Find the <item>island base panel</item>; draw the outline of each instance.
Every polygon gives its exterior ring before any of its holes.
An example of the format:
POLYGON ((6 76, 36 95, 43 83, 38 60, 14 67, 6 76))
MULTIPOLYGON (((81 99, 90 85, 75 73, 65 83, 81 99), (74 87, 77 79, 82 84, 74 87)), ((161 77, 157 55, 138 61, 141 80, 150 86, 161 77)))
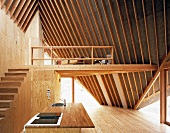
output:
POLYGON ((81 128, 26 128, 26 133, 81 133, 81 128))

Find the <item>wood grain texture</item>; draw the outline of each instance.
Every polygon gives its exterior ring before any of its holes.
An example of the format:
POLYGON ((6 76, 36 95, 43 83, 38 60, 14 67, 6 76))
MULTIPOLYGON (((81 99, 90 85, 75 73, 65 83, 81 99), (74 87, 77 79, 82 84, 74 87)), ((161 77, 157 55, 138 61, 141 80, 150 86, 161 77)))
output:
POLYGON ((85 106, 85 108, 89 115, 93 121, 95 126, 95 128, 87 129, 88 128, 81 129, 81 133, 158 133, 162 132, 165 133, 169 133, 170 131, 170 127, 166 125, 162 124, 159 123, 155 117, 155 115, 148 114, 135 110, 124 109, 115 107, 105 106, 85 106))
POLYGON ((67 105, 63 107, 49 107, 45 108, 42 112, 51 112, 60 113, 62 112, 63 114, 62 119, 60 125, 61 128, 94 128, 94 125, 86 111, 83 105, 81 104, 83 103, 67 103, 67 105))
POLYGON ((33 116, 44 109, 45 107, 49 107, 49 106, 58 101, 55 101, 55 99, 59 99, 61 97, 54 97, 59 95, 58 91, 60 91, 60 89, 54 88, 57 86, 56 81, 57 83, 57 79, 55 74, 54 71, 46 70, 48 71, 42 70, 32 70, 31 89, 31 106, 32 111, 31 112, 31 116, 33 116), (47 89, 50 89, 50 98, 48 101, 47 93, 47 89))
POLYGON ((3 76, 3 73, 9 68, 16 65, 24 65, 29 59, 30 58, 26 57, 27 53, 28 45, 27 46, 29 40, 28 39, 26 34, 22 33, 18 27, 10 20, 9 16, 6 16, 4 11, 2 10, 0 10, 0 47, 1 50, 0 55, 0 76, 3 76))
MULTIPOLYGON (((30 75, 28 72, 27 75, 24 79, 24 80, 19 82, 22 84, 18 87, 17 86, 18 90, 15 94, 15 96, 13 100, 11 100, 10 104, 10 108, 7 108, 4 113, 4 119, 0 122, 0 128, 2 133, 16 133, 21 132, 23 128, 25 123, 31 118, 31 101, 30 96, 31 92, 30 81, 30 75)), ((3 93, 5 94, 6 93, 8 94, 9 92, 7 91, 3 93)), ((6 82, 8 81, 4 81, 2 82, 6 82)), ((9 84, 12 82, 8 82, 9 84)), ((13 82, 16 83, 18 82, 13 82)), ((15 84, 10 84, 13 85, 15 84)), ((6 80, 8 80, 7 78, 6 80)), ((13 73, 14 75, 14 72, 13 73)))

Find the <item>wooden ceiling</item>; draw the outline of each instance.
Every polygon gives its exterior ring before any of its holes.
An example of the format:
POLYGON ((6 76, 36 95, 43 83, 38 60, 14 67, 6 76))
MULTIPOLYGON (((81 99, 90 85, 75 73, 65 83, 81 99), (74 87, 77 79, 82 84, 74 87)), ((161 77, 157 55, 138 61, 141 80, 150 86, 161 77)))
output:
MULTIPOLYGON (((128 108, 140 108, 140 104, 147 98, 152 97, 155 93, 159 91, 159 75, 160 69, 164 64, 169 65, 165 62, 169 59, 170 39, 169 40, 170 32, 170 0, 94 0, 1 0, 1 9, 4 5, 6 8, 6 13, 10 12, 10 16, 25 33, 33 17, 37 10, 39 11, 45 44, 52 46, 114 46, 114 64, 141 64, 157 65, 158 67, 157 71, 146 70, 135 72, 119 73, 118 75, 128 108)), ((76 78, 81 82, 100 104, 107 105, 106 98, 103 93, 99 81, 103 82, 110 101, 113 106, 123 107, 123 104, 121 100, 122 97, 119 93, 119 89, 115 82, 114 75, 108 72, 108 74, 101 74, 101 80, 98 80, 96 75, 76 75, 76 78)), ((89 52, 83 49, 75 51, 74 56, 69 50, 63 49, 61 50, 56 50, 55 53, 60 57, 71 57, 71 58, 84 56, 89 57, 89 52)), ((107 57, 108 51, 106 50, 96 50, 94 57, 107 57)))

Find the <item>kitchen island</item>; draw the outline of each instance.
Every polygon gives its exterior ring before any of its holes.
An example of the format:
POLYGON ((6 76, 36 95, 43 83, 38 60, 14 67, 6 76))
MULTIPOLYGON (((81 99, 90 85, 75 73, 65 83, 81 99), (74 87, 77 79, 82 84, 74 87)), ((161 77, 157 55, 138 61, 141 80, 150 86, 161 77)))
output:
POLYGON ((69 103, 65 106, 60 106, 48 107, 46 108, 41 112, 39 114, 48 113, 54 114, 58 114, 60 115, 59 119, 57 123, 43 124, 40 123, 32 124, 35 118, 37 118, 38 114, 30 120, 25 126, 25 129, 26 133, 35 133, 39 132, 44 133, 54 133, 52 132, 59 133, 65 133, 63 132, 72 133, 81 133, 81 128, 94 128, 94 125, 86 111, 82 103, 69 103))

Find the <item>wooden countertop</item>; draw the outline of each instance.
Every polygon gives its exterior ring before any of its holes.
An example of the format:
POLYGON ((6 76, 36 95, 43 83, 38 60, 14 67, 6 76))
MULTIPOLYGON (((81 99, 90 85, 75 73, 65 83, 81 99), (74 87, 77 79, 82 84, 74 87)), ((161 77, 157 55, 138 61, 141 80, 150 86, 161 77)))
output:
MULTIPOLYGON (((55 126, 51 126, 47 124, 42 126, 38 125, 40 124, 34 125, 34 127, 49 127, 66 128, 94 128, 94 125, 86 111, 83 105, 81 104, 83 103, 67 103, 67 105, 63 107, 58 107, 60 106, 54 107, 48 107, 44 109, 41 113, 43 112, 44 113, 50 113, 48 112, 55 113, 63 113, 60 125, 58 127, 57 125, 55 126)), ((29 127, 33 127, 33 126, 29 126, 29 127)))

